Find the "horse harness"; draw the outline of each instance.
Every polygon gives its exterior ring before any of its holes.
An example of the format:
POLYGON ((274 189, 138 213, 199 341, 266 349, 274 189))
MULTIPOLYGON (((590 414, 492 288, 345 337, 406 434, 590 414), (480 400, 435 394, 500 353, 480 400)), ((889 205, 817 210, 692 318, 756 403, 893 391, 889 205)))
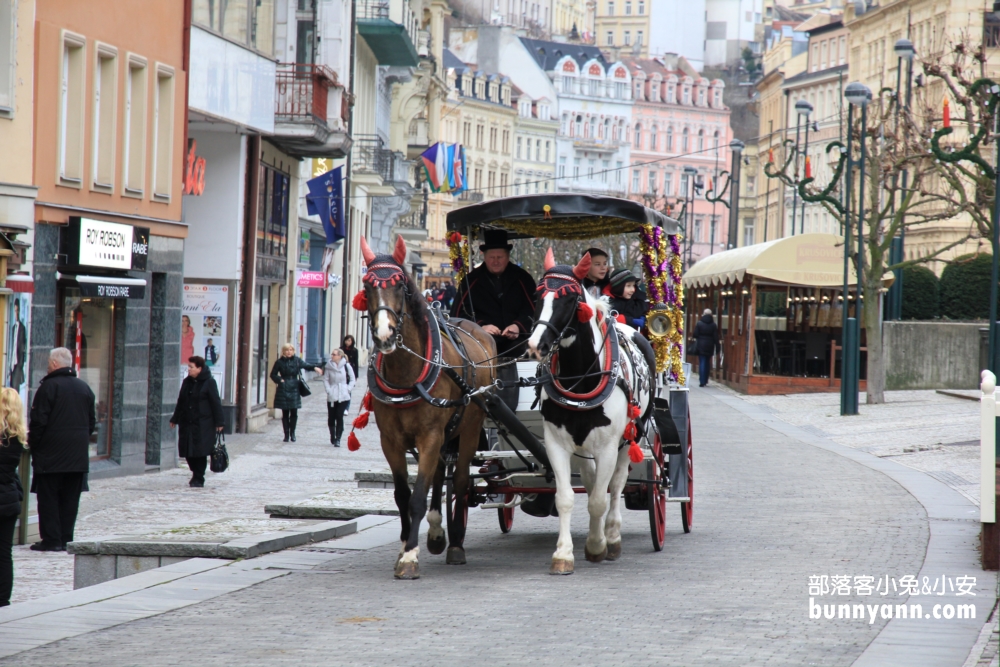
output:
MULTIPOLYGON (((410 387, 397 386, 388 381, 382 374, 384 355, 378 351, 368 370, 368 385, 373 398, 381 403, 398 407, 412 407, 423 400, 436 408, 457 408, 445 426, 445 443, 451 440, 462 419, 474 379, 474 366, 468 359, 466 348, 460 337, 453 334, 454 325, 448 322, 439 308, 429 308, 432 321, 428 322, 427 348, 421 373, 410 387), (454 382, 463 393, 463 399, 455 400, 437 398, 431 395, 441 378, 442 373, 454 382), (458 374, 455 369, 443 362, 442 331, 454 347, 462 360, 462 374, 458 374)), ((409 284, 401 267, 389 257, 381 256, 369 267, 363 281, 382 290, 402 282, 405 294, 409 297, 409 284)), ((369 320, 369 326, 374 336, 375 316, 384 309, 395 317, 398 327, 394 332, 398 339, 402 340, 402 328, 408 315, 405 310, 398 312, 387 306, 380 305, 369 320)))

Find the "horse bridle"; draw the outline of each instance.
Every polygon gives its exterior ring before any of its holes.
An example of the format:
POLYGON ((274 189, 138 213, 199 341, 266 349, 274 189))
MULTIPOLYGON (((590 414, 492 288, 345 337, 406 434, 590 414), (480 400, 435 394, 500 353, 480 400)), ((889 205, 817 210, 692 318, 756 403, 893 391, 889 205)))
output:
POLYGON ((406 307, 406 302, 410 295, 408 283, 404 270, 392 261, 380 261, 370 266, 362 281, 366 284, 379 289, 385 289, 393 287, 402 281, 403 291, 403 302, 401 310, 397 311, 389 306, 379 305, 372 313, 368 323, 368 327, 373 339, 376 339, 376 323, 378 313, 384 311, 393 315, 396 325, 389 324, 390 330, 396 340, 397 344, 401 342, 403 325, 407 316, 406 307))
MULTIPOLYGON (((553 273, 544 275, 536 290, 537 298, 542 299, 549 291, 559 296, 564 296, 568 294, 575 294, 577 306, 583 299, 583 291, 581 286, 574 276, 558 273, 553 273), (563 283, 553 287, 548 284, 548 280, 557 280, 563 283)), ((564 326, 560 330, 549 321, 540 319, 535 321, 535 326, 541 325, 545 327, 555 335, 553 350, 568 332, 576 333, 573 327, 574 318, 571 314, 564 326)))

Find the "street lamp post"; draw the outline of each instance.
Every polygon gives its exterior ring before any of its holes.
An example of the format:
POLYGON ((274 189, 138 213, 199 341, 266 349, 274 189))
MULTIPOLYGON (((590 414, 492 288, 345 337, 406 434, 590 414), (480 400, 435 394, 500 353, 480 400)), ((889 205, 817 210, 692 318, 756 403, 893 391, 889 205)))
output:
MULTIPOLYGON (((810 125, 809 118, 813 110, 813 106, 806 100, 799 100, 795 105, 796 110, 800 119, 804 117, 805 124, 804 143, 804 152, 805 158, 808 162, 809 134, 810 125)), ((804 233, 805 221, 805 211, 806 203, 803 199, 800 224, 800 233, 804 233)), ((794 234, 794 222, 793 224, 793 236, 794 234)))
MULTIPOLYGON (((899 39, 894 46, 894 51, 898 58, 897 73, 896 106, 896 113, 897 133, 898 127, 900 106, 903 99, 902 80, 903 61, 907 61, 907 76, 905 102, 901 104, 903 109, 908 110, 910 104, 912 84, 913 62, 915 51, 913 43, 907 39, 899 39)), ((895 278, 886 298, 885 320, 902 320, 902 303, 903 275, 901 269, 895 269, 894 274, 895 278)), ((889 264, 897 264, 903 261, 904 257, 905 233, 905 213, 900 222, 900 230, 898 235, 891 240, 889 264)), ((908 171, 905 167, 901 172, 902 184, 901 190, 905 193, 908 183, 908 171)))
POLYGON ((735 139, 729 144, 732 155, 732 163, 730 177, 730 198, 727 249, 735 248, 739 245, 738 240, 739 192, 740 185, 742 152, 746 146, 740 139, 735 139))
MULTIPOLYGON (((860 381, 860 320, 862 301, 863 267, 863 239, 864 205, 867 117, 867 104, 873 99, 870 89, 858 82, 853 82, 844 89, 844 96, 853 111, 853 107, 861 107, 859 183, 857 226, 857 256, 855 317, 845 319, 847 323, 844 328, 841 388, 842 392, 841 415, 858 415, 858 401, 860 381)), ((848 239, 850 232, 850 185, 848 180, 848 202, 845 229, 845 268, 849 246, 848 239)), ((844 315, 848 314, 849 299, 845 269, 845 285, 843 305, 844 315)), ((848 130, 848 142, 850 147, 851 135, 851 126, 849 121, 848 130)))
POLYGON ((692 264, 693 247, 694 241, 693 235, 694 205, 695 177, 697 174, 697 170, 689 166, 685 166, 682 171, 688 178, 688 191, 684 193, 687 204, 687 215, 686 228, 688 244, 688 260, 687 264, 689 268, 692 264))
MULTIPOLYGON (((795 236, 796 222, 796 216, 798 205, 798 157, 800 140, 801 124, 802 115, 799 109, 800 104, 809 104, 804 100, 800 100, 795 103, 796 117, 796 133, 793 157, 794 162, 793 173, 793 196, 791 226, 791 235, 795 236)), ((782 230, 782 237, 784 237, 784 230, 782 230)))

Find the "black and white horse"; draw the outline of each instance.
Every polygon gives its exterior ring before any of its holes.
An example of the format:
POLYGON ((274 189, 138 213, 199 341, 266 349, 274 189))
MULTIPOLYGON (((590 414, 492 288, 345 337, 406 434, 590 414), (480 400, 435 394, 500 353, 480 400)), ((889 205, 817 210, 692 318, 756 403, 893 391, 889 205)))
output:
POLYGON ((651 393, 648 346, 630 342, 641 334, 611 318, 607 302, 591 297, 580 284, 590 267, 590 254, 586 254, 575 267, 555 264, 550 248, 545 261, 546 272, 538 288, 535 325, 528 342, 530 355, 543 362, 543 369, 552 375, 540 396, 545 446, 557 487, 555 502, 560 522, 559 537, 550 570, 552 574, 572 574, 574 566, 570 521, 574 498, 570 466, 576 456, 583 485, 588 493, 589 531, 585 547, 587 561, 616 560, 621 554, 621 496, 628 477, 630 459, 642 461, 642 451, 635 443, 643 429, 639 425, 650 409, 651 393))

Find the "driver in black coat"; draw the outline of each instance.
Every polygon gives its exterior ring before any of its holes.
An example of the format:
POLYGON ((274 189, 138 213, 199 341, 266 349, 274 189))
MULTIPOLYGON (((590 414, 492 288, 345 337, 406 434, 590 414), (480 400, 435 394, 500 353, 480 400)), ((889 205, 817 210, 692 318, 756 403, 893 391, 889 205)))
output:
POLYGON ((465 318, 476 322, 492 335, 497 345, 498 356, 510 351, 519 356, 524 351, 522 343, 530 332, 534 308, 535 281, 528 272, 510 261, 510 252, 513 247, 508 241, 507 232, 503 230, 487 230, 480 250, 484 256, 483 263, 468 274, 466 279, 462 281, 452 307, 451 316, 465 318))

